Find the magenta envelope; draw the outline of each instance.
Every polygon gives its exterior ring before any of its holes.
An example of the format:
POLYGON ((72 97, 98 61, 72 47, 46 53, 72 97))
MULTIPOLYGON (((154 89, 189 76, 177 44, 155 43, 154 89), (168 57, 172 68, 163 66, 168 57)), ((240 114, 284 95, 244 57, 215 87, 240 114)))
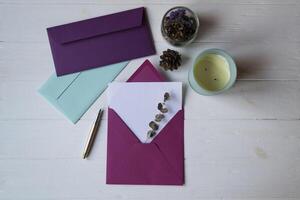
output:
MULTIPOLYGON (((108 107, 108 133, 107 156, 107 171, 106 184, 134 184, 157 185, 184 185, 184 113, 183 109, 178 112, 149 144, 142 143, 129 128, 117 113, 112 109, 108 107)), ((128 82, 161 82, 165 80, 147 59, 129 79, 128 82)))
POLYGON ((136 58, 155 54, 155 49, 153 40, 151 35, 151 31, 148 23, 145 9, 142 7, 121 12, 67 24, 53 27, 47 29, 50 44, 57 76, 81 71, 89 69, 108 65, 136 58))

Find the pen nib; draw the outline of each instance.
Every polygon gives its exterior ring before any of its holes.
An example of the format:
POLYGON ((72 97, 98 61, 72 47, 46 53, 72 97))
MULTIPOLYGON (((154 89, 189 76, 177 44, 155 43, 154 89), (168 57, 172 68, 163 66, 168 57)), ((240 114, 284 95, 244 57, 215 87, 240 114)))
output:
POLYGON ((88 158, 87 157, 87 154, 85 152, 82 157, 84 159, 88 158))

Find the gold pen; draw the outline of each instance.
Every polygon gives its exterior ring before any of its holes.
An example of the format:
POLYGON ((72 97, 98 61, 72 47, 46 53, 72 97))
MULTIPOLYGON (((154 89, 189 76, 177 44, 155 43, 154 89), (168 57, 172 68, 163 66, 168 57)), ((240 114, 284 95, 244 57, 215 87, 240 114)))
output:
POLYGON ((103 113, 103 109, 100 109, 96 120, 91 128, 91 130, 88 138, 87 143, 85 147, 83 155, 83 159, 87 158, 91 150, 99 128, 101 119, 103 113))

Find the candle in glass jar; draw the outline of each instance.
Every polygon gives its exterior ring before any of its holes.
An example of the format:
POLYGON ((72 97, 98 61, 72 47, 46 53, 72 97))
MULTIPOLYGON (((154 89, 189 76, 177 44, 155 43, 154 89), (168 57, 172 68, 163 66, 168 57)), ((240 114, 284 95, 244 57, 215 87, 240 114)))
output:
POLYGON ((205 89, 211 91, 218 91, 222 89, 226 86, 230 79, 230 74, 229 65, 227 61, 223 56, 211 53, 209 53, 200 58, 197 63, 195 63, 194 73, 196 81, 200 85, 205 89))
POLYGON ((196 59, 193 67, 189 75, 189 81, 192 88, 197 92, 204 95, 212 95, 220 93, 230 88, 234 84, 236 77, 236 67, 234 62, 230 56, 222 50, 216 49, 209 49, 200 54, 196 59))

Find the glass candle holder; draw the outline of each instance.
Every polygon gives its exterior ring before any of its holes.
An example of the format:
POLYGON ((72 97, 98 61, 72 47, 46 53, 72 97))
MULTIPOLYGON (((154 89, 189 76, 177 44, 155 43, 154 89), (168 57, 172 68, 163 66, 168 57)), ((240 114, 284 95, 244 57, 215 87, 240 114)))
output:
POLYGON ((219 94, 227 90, 233 86, 236 80, 237 74, 237 70, 236 65, 234 61, 230 55, 224 51, 220 49, 208 49, 199 54, 195 60, 193 66, 190 71, 188 79, 190 85, 193 90, 202 95, 214 95, 219 94))
POLYGON ((164 38, 171 44, 175 46, 183 46, 188 44, 192 42, 197 36, 198 31, 199 27, 199 21, 198 17, 193 11, 186 7, 180 6, 176 7, 174 7, 167 11, 163 17, 161 24, 161 32, 164 38))

